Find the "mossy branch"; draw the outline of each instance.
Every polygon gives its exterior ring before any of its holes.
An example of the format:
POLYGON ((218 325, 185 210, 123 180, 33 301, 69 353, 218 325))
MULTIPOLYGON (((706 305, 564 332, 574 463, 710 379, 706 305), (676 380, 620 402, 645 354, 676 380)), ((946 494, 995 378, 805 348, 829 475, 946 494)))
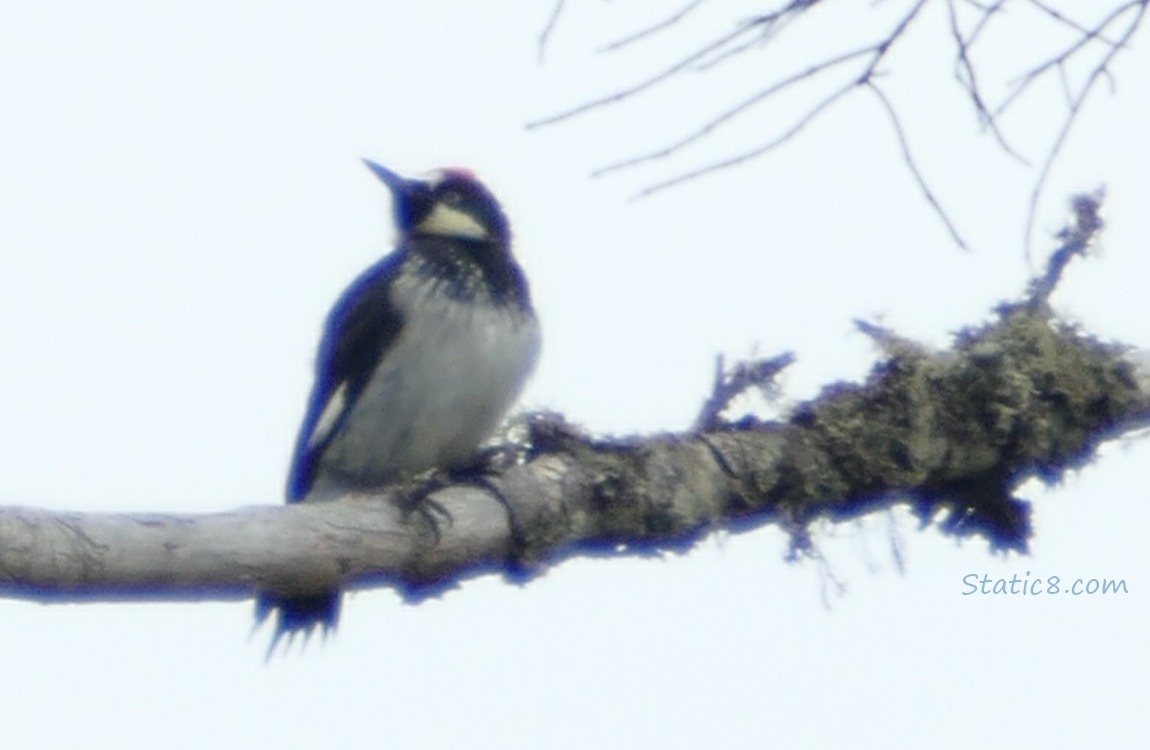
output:
POLYGON ((1028 504, 1013 493, 1030 476, 1051 482, 1089 461, 1100 443, 1150 423, 1150 377, 1122 345, 1104 343, 1054 318, 1046 299, 1071 259, 1085 252, 1099 228, 1097 198, 1075 205, 1076 217, 1043 278, 1034 280, 1025 299, 1001 305, 992 322, 957 333, 952 348, 932 352, 874 325, 862 325, 885 353, 864 383, 833 383, 782 421, 764 421, 750 416, 731 422, 719 418, 734 383, 747 388, 764 385, 788 360, 782 358, 721 373, 698 428, 688 433, 617 439, 593 438, 553 414, 530 415, 514 459, 492 474, 441 489, 432 497, 450 520, 401 510, 392 491, 322 503, 258 507, 205 515, 62 513, 15 507, 0 508, 0 595, 40 600, 243 598, 265 589, 298 594, 333 586, 393 585, 412 599, 438 592, 479 571, 500 571, 519 581, 539 573, 558 560, 578 554, 645 554, 685 549, 711 530, 779 524, 791 533, 796 554, 809 548, 808 525, 817 518, 847 519, 903 502, 951 535, 984 535, 995 549, 1025 550, 1031 533, 1028 504))

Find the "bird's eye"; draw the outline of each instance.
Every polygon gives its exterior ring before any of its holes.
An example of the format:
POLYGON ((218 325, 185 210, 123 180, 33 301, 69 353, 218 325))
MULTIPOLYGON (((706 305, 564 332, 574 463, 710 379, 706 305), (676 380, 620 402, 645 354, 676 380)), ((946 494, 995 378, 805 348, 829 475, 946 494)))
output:
POLYGON ((462 194, 456 190, 447 190, 442 196, 441 200, 448 205, 454 206, 458 205, 462 202, 463 198, 462 194))

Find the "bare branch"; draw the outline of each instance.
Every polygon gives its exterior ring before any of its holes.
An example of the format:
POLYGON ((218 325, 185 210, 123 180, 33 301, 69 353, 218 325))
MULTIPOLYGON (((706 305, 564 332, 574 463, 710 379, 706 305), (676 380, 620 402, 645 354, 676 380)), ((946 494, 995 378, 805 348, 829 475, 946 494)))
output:
POLYGON ((551 35, 565 6, 566 0, 556 0, 553 10, 538 38, 538 61, 541 62, 544 60, 547 45, 551 35))
POLYGON ((1106 189, 1100 188, 1092 193, 1076 195, 1071 201, 1072 223, 1059 232, 1058 236, 1063 242, 1051 255, 1048 261, 1046 273, 1031 282, 1027 303, 1033 307, 1046 304, 1061 278, 1066 267, 1074 256, 1084 256, 1105 225, 1100 213, 1106 189))
POLYGON ((973 5, 983 11, 973 29, 963 42, 963 46, 969 49, 973 45, 984 29, 988 27, 995 14, 1001 11, 1002 7, 1006 4, 1007 0, 998 0, 987 7, 967 0, 969 4, 973 5))
POLYGON ((1041 166, 1039 176, 1030 196, 1024 237, 1024 241, 1028 256, 1038 204, 1050 173, 1083 106, 1099 79, 1110 76, 1108 68, 1114 57, 1126 44, 1138 28, 1145 14, 1148 0, 1133 0, 1108 17, 1099 27, 1099 32, 1122 12, 1137 7, 1137 12, 1116 43, 1108 44, 1108 50, 1104 57, 1092 70, 1085 83, 1070 104, 1068 114, 1041 166))
MULTIPOLYGON (((593 174, 597 176, 642 162, 666 157, 698 140, 752 106, 798 83, 863 56, 871 57, 863 72, 846 86, 838 89, 820 102, 779 137, 757 148, 701 168, 646 187, 634 197, 644 197, 685 181, 755 158, 785 143, 834 102, 858 86, 864 85, 872 89, 880 98, 895 129, 905 162, 921 188, 924 196, 943 222, 952 238, 961 248, 968 249, 966 243, 927 183, 910 151, 906 136, 896 112, 889 101, 873 83, 873 77, 878 66, 924 6, 926 0, 920 0, 881 42, 821 62, 780 81, 718 116, 690 135, 661 149, 598 169, 593 174)), ((974 97, 979 95, 974 88, 974 97)), ((988 116, 993 128, 993 119, 988 116)))
MULTIPOLYGON (((635 195, 641 198, 712 172, 728 168, 761 155, 787 142, 827 108, 858 86, 869 85, 878 66, 924 6, 927 0, 920 0, 881 42, 823 62, 780 82, 716 118, 701 130, 668 147, 644 156, 640 160, 658 158, 670 154, 731 119, 735 114, 771 96, 800 81, 847 62, 856 57, 870 54, 870 59, 860 75, 822 100, 779 137, 751 150, 648 186, 635 195)), ((948 230, 958 239, 952 225, 947 221, 948 230)), ((916 170, 916 178, 923 184, 921 177, 916 170)), ((601 174, 608 169, 600 169, 595 174, 601 174)), ((622 168, 615 164, 610 169, 622 168)), ((941 212, 936 200, 934 206, 941 212)), ((960 246, 966 247, 959 238, 960 246)))
POLYGON ((759 28, 759 33, 756 37, 718 52, 713 59, 704 61, 695 66, 695 70, 700 71, 706 70, 717 66, 723 62, 743 52, 754 45, 767 42, 783 29, 785 25, 799 18, 802 12, 807 11, 821 0, 796 0, 779 11, 746 19, 743 24, 749 27, 754 26, 759 28))
POLYGON ((723 356, 717 357, 712 393, 705 402, 694 424, 693 431, 698 432, 714 431, 723 425, 722 412, 739 396, 754 388, 769 388, 775 378, 787 367, 794 362, 795 357, 790 351, 771 358, 738 363, 728 371, 725 367, 723 356))
POLYGON ((905 163, 918 184, 925 198, 945 225, 953 240, 957 245, 965 250, 968 246, 930 188, 911 152, 902 124, 891 102, 873 82, 868 81, 867 86, 877 97, 883 106, 890 119, 896 134, 905 163))
POLYGON ((1014 81, 1014 89, 993 112, 996 117, 1005 113, 1012 105, 1031 85, 1052 69, 1062 70, 1066 62, 1087 45, 1094 41, 1101 41, 1109 47, 1108 60, 1118 50, 1122 48, 1137 27, 1148 0, 1132 0, 1111 13, 1092 30, 1087 30, 1085 34, 1058 54, 1036 66, 1014 81), (1133 24, 1117 43, 1107 41, 1102 35, 1102 31, 1136 5, 1142 8, 1133 24))
MULTIPOLYGON (((482 483, 444 488, 433 497, 452 519, 433 534, 420 514, 400 511, 390 493, 204 515, 60 513, 23 508, 0 508, 0 596, 46 601, 149 599, 240 599, 268 590, 290 596, 338 586, 392 585, 413 601, 440 592, 479 572, 499 572, 522 581, 577 553, 632 555, 687 549, 707 532, 724 527, 743 530, 774 523, 791 532, 796 553, 810 548, 810 524, 821 517, 841 521, 908 502, 925 523, 947 513, 939 527, 948 534, 984 536, 994 548, 1025 550, 1031 531, 1028 505, 1012 495, 1019 484, 1034 475, 1050 482, 1087 462, 1101 442, 1150 424, 1150 395, 1120 347, 1099 343, 1073 328, 1053 324, 1045 304, 1004 306, 995 322, 959 333, 951 350, 939 353, 915 346, 894 346, 865 383, 829 385, 818 398, 799 405, 785 422, 764 422, 749 418, 705 432, 615 440, 593 440, 552 415, 536 415, 529 424, 532 449, 527 460, 482 483)), ((1080 234, 1090 230, 1086 206, 1080 234)))
POLYGON ((717 50, 713 57, 701 60, 692 66, 693 72, 703 72, 719 66, 726 61, 739 55, 754 46, 760 45, 773 36, 777 30, 772 24, 760 29, 758 34, 737 44, 732 44, 725 49, 717 50))
POLYGON ((620 89, 611 94, 548 117, 529 122, 526 127, 530 129, 559 122, 612 103, 622 101, 664 82, 682 71, 687 70, 717 53, 721 56, 724 48, 752 32, 761 33, 763 28, 768 28, 777 21, 790 15, 798 14, 817 4, 821 0, 793 0, 784 8, 775 12, 755 17, 740 24, 733 30, 683 58, 654 76, 630 87, 620 89))
MULTIPOLYGON (((1006 141, 994 117, 986 107, 974 68, 969 57, 969 47, 960 29, 953 0, 947 0, 949 15, 949 25, 956 48, 955 77, 967 93, 982 124, 990 130, 1004 151, 1024 164, 1028 164, 1027 160, 1015 151, 1006 141)), ((983 18, 989 18, 990 10, 983 18)))
MULTIPOLYGON (((1030 4, 1036 7, 1056 21, 1065 25, 1079 33, 1088 36, 1094 35, 1087 27, 1067 17, 1057 10, 1038 0, 1028 0, 1030 4)), ((1098 33, 1097 37, 1108 44, 1114 44, 1098 33)))
MULTIPOLYGON (((816 64, 775 84, 708 123, 701 130, 677 143, 652 154, 600 169, 598 173, 613 171, 625 165, 649 160, 675 151, 700 137, 756 103, 760 102, 798 82, 834 68, 852 59, 869 53, 873 56, 865 71, 857 80, 861 83, 867 79, 925 5, 928 0, 919 0, 914 6, 882 40, 862 48, 816 64)), ((791 14, 802 12, 814 6, 820 0, 794 0, 780 11, 755 17, 746 21, 733 31, 683 59, 650 79, 602 98, 584 104, 556 115, 529 123, 528 128, 552 124, 596 108, 628 98, 664 81, 730 44, 748 31, 771 25, 791 14)), ((643 196, 662 188, 666 184, 662 183, 643 191, 643 196)), ((707 169, 684 175, 684 179, 711 171, 707 169)), ((737 158, 725 163, 729 165, 744 160, 737 158)), ((755 153, 761 153, 767 149, 760 149, 755 153)), ((683 181, 676 178, 673 183, 683 181)))
MULTIPOLYGON (((660 149, 596 169, 592 174, 598 176, 644 162, 659 159, 671 155, 705 136, 753 106, 795 84, 827 70, 868 54, 874 53, 875 47, 865 47, 822 62, 776 83, 717 116, 699 129, 680 140, 660 149)), ((846 93, 853 85, 840 93, 846 93)))
POLYGON ((719 48, 736 38, 746 33, 747 29, 736 29, 652 77, 630 87, 618 90, 612 94, 583 104, 563 112, 528 123, 526 127, 531 129, 556 123, 605 105, 625 100, 654 86, 668 79, 691 66, 696 61, 704 58, 714 50, 719 48))
POLYGON ((710 164, 690 172, 682 173, 667 180, 649 185, 634 195, 634 199, 642 198, 673 186, 713 172, 722 170, 750 160, 768 152, 787 142, 838 99, 857 87, 857 82, 853 81, 837 90, 822 100, 788 130, 774 140, 753 149, 710 164))
POLYGON ((614 51, 620 49, 670 27, 676 24, 698 7, 705 0, 693 0, 674 14, 654 25, 610 43, 600 48, 600 52, 614 51))
MULTIPOLYGON (((401 510, 392 491, 354 495, 332 502, 260 507, 207 515, 60 513, 24 508, 0 508, 0 596, 46 601, 149 599, 240 599, 264 590, 290 596, 343 586, 392 585, 413 601, 442 591, 479 572, 500 572, 519 581, 577 553, 644 554, 686 549, 714 528, 750 529, 774 522, 789 532, 795 554, 811 550, 810 524, 820 518, 842 521, 907 502, 926 524, 946 512, 938 527, 950 535, 983 535, 993 548, 1025 550, 1031 531, 1028 504, 1012 494, 1030 476, 1052 482, 1087 462, 1101 442, 1150 425, 1150 380, 1117 345, 1100 343, 1075 328, 1054 323, 1045 300, 1069 258, 1082 253, 1101 228, 1098 194, 1076 198, 1074 223, 1065 230, 1047 276, 1032 284, 1028 301, 999 307, 996 321, 958 333, 950 350, 937 353, 875 326, 863 326, 884 348, 884 358, 863 384, 835 383, 783 421, 741 420, 679 435, 607 440, 590 438, 554 415, 538 414, 527 420, 528 454, 478 483, 447 486, 432 496, 450 520, 433 529, 422 515, 401 510)), ((719 373, 715 395, 721 401, 742 386, 765 382, 788 360, 785 356, 719 373)))
POLYGON ((754 16, 744 21, 745 25, 755 25, 760 26, 773 24, 789 18, 794 17, 818 4, 822 0, 792 0, 780 10, 764 14, 754 16))
MULTIPOLYGON (((947 29, 954 52, 954 75, 982 126, 1005 154, 1028 167, 1033 164, 1007 137, 1002 120, 1018 100, 1051 71, 1058 75, 1066 101, 1066 120, 1038 165, 1038 173, 1031 195, 1025 233, 1028 254, 1038 204, 1050 172, 1081 109, 1100 78, 1110 76, 1109 66, 1139 28, 1150 0, 1122 0, 1094 24, 1084 23, 1056 8, 1049 0, 1021 0, 1009 6, 1031 11, 1033 15, 1075 35, 1056 55, 1035 65, 1013 81, 1008 94, 995 104, 987 94, 985 71, 979 69, 974 46, 987 37, 986 31, 1004 17, 1010 0, 947 0, 947 29), (1068 71, 1071 62, 1096 49, 1102 57, 1083 84, 1076 87, 1068 71)), ((721 156, 705 166, 691 168, 642 189, 634 197, 643 197, 690 180, 743 163, 782 145, 855 86, 872 85, 879 66, 928 2, 918 0, 899 12, 895 25, 872 42, 854 50, 812 61, 797 61, 792 69, 750 96, 705 120, 687 133, 640 154, 612 162, 594 170, 593 175, 600 176, 674 156, 787 90, 819 79, 832 81, 855 62, 866 60, 865 68, 849 85, 837 86, 832 94, 792 120, 791 126, 769 141, 740 153, 721 156)), ((783 29, 803 17, 820 0, 790 0, 776 10, 748 18, 723 35, 646 80, 562 113, 530 123, 529 128, 554 123, 639 94, 687 70, 706 71, 774 38, 783 29)), ((893 124, 906 161, 935 213, 942 218, 950 235, 960 243, 959 234, 908 154, 908 135, 900 124, 894 102, 876 89, 893 124)), ((614 43, 610 49, 634 42, 678 22, 702 3, 694 0, 663 22, 614 43)))

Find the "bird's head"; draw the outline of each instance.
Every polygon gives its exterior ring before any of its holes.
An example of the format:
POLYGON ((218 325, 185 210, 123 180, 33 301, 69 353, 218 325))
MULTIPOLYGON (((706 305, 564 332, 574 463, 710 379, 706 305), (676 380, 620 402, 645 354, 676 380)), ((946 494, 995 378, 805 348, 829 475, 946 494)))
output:
POLYGON ((397 228, 402 235, 428 235, 507 244, 509 240, 508 223, 497 200, 486 187, 467 170, 455 168, 438 170, 420 179, 407 179, 376 163, 365 159, 365 163, 372 172, 390 188, 393 197, 394 215, 397 228))

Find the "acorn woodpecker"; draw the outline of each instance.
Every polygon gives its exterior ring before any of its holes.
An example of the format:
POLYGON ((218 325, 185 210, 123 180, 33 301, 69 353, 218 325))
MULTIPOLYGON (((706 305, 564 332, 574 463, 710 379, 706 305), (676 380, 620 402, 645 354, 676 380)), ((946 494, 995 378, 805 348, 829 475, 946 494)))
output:
MULTIPOLYGON (((335 499, 348 491, 372 490, 430 469, 465 466, 498 425, 518 395, 539 356, 540 334, 523 272, 512 256, 508 221, 495 197, 469 171, 445 168, 422 179, 405 179, 372 161, 363 161, 390 188, 398 240, 395 250, 362 273, 344 292, 329 314, 317 356, 315 382, 295 448, 286 494, 288 503, 335 499)), ((276 608, 278 615, 272 649, 284 634, 309 633, 319 624, 325 633, 337 624, 341 593, 330 591, 285 598, 264 592, 257 602, 257 619, 261 622, 276 608)))

